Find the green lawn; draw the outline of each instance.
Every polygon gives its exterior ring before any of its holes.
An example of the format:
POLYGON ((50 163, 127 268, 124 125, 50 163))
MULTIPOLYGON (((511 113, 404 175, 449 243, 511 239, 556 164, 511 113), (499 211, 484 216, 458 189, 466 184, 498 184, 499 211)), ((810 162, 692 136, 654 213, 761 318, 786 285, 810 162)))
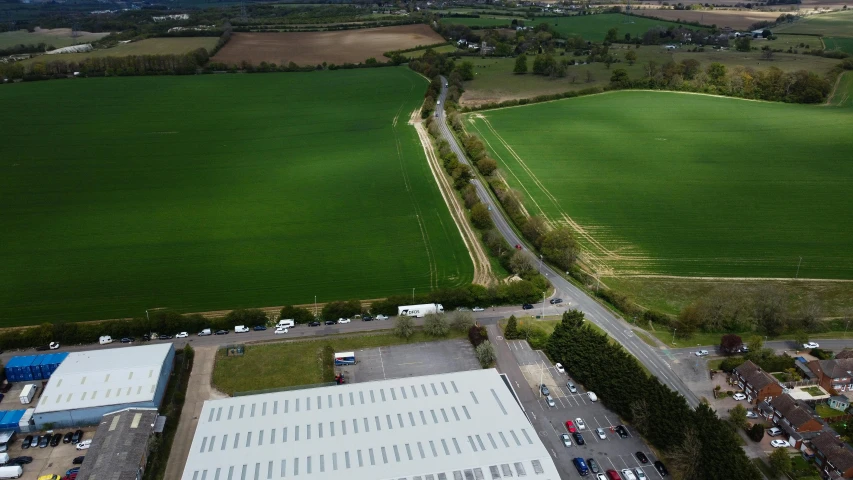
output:
MULTIPOLYGON (((840 50, 852 55, 853 55, 853 37, 827 37, 823 39, 827 50, 840 50)), ((852 21, 850 27, 851 29, 849 33, 853 36, 853 23, 852 21)))
MULTIPOLYGON (((677 23, 638 16, 608 13, 595 15, 563 17, 543 19, 527 23, 535 26, 537 23, 547 22, 558 32, 563 35, 579 35, 588 40, 602 42, 610 28, 616 28, 618 32, 618 38, 623 39, 626 33, 630 33, 632 37, 641 36, 650 29, 658 26, 665 28, 681 25, 677 23)), ((698 27, 688 25, 687 28, 698 29, 698 27)))
POLYGON ((589 253, 588 261, 602 270, 630 274, 664 274, 684 276, 763 277, 794 277, 801 256, 800 278, 853 278, 853 231, 842 221, 853 208, 853 163, 847 162, 853 143, 849 130, 853 117, 850 110, 663 92, 621 92, 468 114, 468 129, 485 139, 510 185, 521 192, 528 212, 545 215, 554 224, 571 222, 589 253))
POLYGON ((336 352, 349 351, 386 346, 444 340, 465 337, 465 333, 453 331, 445 338, 437 338, 426 336, 419 328, 408 342, 390 333, 380 333, 351 336, 331 336, 318 340, 285 342, 253 346, 247 346, 243 357, 227 357, 224 350, 218 350, 212 377, 213 384, 220 391, 232 395, 236 392, 240 392, 305 385, 334 381, 333 372, 331 377, 327 377, 333 370, 326 368, 333 359, 324 357, 323 353, 324 347, 329 346, 336 352))
POLYGON ((17 114, 0 118, 0 204, 0 326, 35 324, 48 321, 96 319, 137 316, 156 306, 187 312, 266 306, 352 298, 373 298, 470 283, 474 271, 470 258, 435 184, 415 132, 406 120, 422 101, 427 82, 406 67, 288 74, 105 78, 25 83, 0 88, 0 108, 17 114))
POLYGON ((811 15, 802 20, 788 24, 784 24, 773 29, 773 33, 788 33, 819 35, 826 36, 853 36, 853 10, 845 10, 815 15, 811 15))
POLYGON ((820 36, 780 34, 775 36, 774 40, 754 40, 752 46, 759 48, 759 49, 766 45, 773 49, 779 49, 786 50, 790 48, 797 50, 801 53, 810 51, 812 49, 818 49, 822 48, 820 36))
POLYGON ((822 418, 830 418, 839 416, 844 415, 844 412, 834 409, 825 404, 818 404, 815 408, 818 415, 822 418))

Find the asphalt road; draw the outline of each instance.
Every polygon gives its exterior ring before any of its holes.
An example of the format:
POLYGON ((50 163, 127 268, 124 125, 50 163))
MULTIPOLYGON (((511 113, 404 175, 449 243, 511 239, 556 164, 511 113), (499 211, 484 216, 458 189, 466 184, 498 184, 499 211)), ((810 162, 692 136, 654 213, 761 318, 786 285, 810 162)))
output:
MULTIPOLYGON (((543 264, 540 271, 549 279, 556 290, 559 297, 569 301, 576 308, 584 312, 586 318, 602 328, 648 368, 652 374, 659 378, 661 382, 682 395, 692 407, 698 406, 699 400, 673 371, 670 365, 650 346, 634 335, 629 324, 609 311, 550 267, 543 264)), ((478 177, 470 181, 475 187, 481 201, 488 206, 495 226, 510 245, 526 245, 526 242, 517 235, 503 215, 502 211, 497 205, 478 177)), ((442 135, 456 154, 460 162, 470 165, 467 158, 447 125, 444 110, 447 92, 447 80, 442 76, 442 89, 436 109, 436 114, 442 135)), ((524 252, 528 254, 535 265, 539 265, 539 259, 525 248, 524 252)))
MULTIPOLYGON (((812 340, 819 344, 821 349, 829 350, 837 353, 845 348, 853 348, 853 338, 848 339, 820 339, 812 340)), ((673 357, 688 357, 695 356, 695 352, 699 350, 707 350, 710 356, 721 356, 717 350, 718 345, 701 346, 675 349, 671 349, 670 352, 673 357)), ((797 351, 806 352, 800 346, 792 340, 784 340, 782 341, 770 341, 764 343, 765 348, 770 348, 778 352, 789 351, 797 351)))

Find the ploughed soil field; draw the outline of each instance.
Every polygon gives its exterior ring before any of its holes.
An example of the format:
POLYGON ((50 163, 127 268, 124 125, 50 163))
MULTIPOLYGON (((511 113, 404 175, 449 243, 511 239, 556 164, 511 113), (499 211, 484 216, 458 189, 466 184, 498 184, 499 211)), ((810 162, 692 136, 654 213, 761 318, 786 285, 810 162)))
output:
POLYGON ((213 61, 228 64, 238 64, 245 60, 257 65, 264 61, 279 65, 293 62, 299 65, 313 65, 325 62, 331 64, 360 63, 372 57, 384 62, 383 53, 394 50, 402 50, 446 41, 426 24, 410 25, 354 30, 322 32, 276 33, 234 33, 230 41, 214 56, 213 61))

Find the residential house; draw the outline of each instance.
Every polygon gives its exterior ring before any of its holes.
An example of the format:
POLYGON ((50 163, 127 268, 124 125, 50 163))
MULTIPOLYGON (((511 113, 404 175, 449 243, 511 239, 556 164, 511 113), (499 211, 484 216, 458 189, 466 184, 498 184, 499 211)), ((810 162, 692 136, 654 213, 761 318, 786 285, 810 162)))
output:
POLYGON ((745 363, 735 368, 732 375, 734 380, 744 391, 747 396, 747 401, 753 404, 758 404, 763 401, 769 400, 782 394, 783 389, 776 379, 748 359, 745 363))
POLYGON ((835 359, 842 359, 853 358, 853 349, 845 349, 835 355, 835 359))
POLYGON ((842 358, 844 359, 820 360, 814 360, 808 363, 809 368, 816 374, 818 384, 826 390, 831 392, 833 389, 837 392, 853 391, 853 358, 842 358))
POLYGON ((844 412, 850 407, 850 400, 846 397, 841 395, 837 395, 829 398, 828 403, 827 401, 829 407, 839 411, 844 412))
POLYGON ((848 445, 841 441, 837 436, 830 432, 824 432, 811 439, 811 444, 815 452, 815 463, 822 472, 825 478, 853 478, 853 449, 848 445))
POLYGON ((787 440, 796 448, 800 447, 802 440, 808 440, 826 427, 825 423, 816 413, 813 409, 803 402, 795 399, 788 394, 784 393, 767 401, 759 403, 758 410, 763 416, 780 428, 787 434, 787 440))

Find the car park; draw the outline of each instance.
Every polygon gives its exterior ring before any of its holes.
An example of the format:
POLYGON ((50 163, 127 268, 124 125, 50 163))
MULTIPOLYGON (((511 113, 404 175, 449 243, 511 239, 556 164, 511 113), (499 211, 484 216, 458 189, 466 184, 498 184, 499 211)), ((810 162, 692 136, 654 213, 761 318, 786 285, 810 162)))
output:
POLYGON ((556 404, 552 397, 550 395, 546 397, 546 401, 548 405, 548 406, 553 408, 556 407, 556 404))
POLYGON ((21 446, 22 449, 26 449, 30 448, 30 445, 33 439, 33 435, 27 435, 24 439, 21 446))
POLYGON ((585 430, 586 428, 586 426, 584 422, 581 418, 577 418, 575 419, 575 423, 577 426, 578 430, 585 430))
POLYGON ((772 447, 777 448, 784 448, 789 447, 791 446, 789 442, 784 440, 779 439, 775 439, 770 442, 770 443, 772 447))
POLYGON ((213 334, 216 335, 226 335, 230 332, 227 330, 218 330, 213 334))
POLYGON ((55 447, 59 445, 62 441, 62 436, 60 433, 56 433, 51 437, 50 444, 51 447, 55 447))
POLYGON ((561 434, 560 437, 565 447, 570 447, 572 444, 571 440, 568 434, 561 434))
POLYGON ((38 446, 40 448, 45 448, 49 446, 51 441, 51 435, 47 434, 42 436, 41 435, 38 446))
MULTIPOLYGON (((346 324, 351 323, 351 320, 347 318, 339 318, 337 322, 339 324, 346 324)), ((366 321, 365 318, 369 317, 370 316, 366 316, 361 320, 366 321)))
POLYGON ((617 433, 618 434, 620 438, 628 438, 629 436, 627 429, 624 425, 619 425, 615 427, 616 434, 617 433))
POLYGON ((594 473, 600 473, 601 471, 600 467, 596 461, 592 458, 588 458, 586 463, 590 470, 594 473))
POLYGON ((624 469, 621 471, 621 475, 623 479, 624 480, 637 480, 636 477, 633 472, 629 469, 624 469))
POLYGON ((578 445, 585 445, 585 440, 581 433, 576 431, 573 434, 575 441, 578 445))
POLYGON ((477 306, 473 308, 473 312, 481 312, 485 311, 485 309, 481 307, 477 306))
POLYGON ((313 321, 308 324, 311 327, 317 327, 321 325, 322 324, 318 321, 313 321))
POLYGON ((573 382, 572 381, 568 381, 570 382, 567 382, 567 387, 571 393, 577 393, 577 389, 573 382))
POLYGON ((543 396, 549 396, 550 394, 550 392, 547 386, 543 384, 541 384, 540 387, 540 391, 543 396))
POLYGON ((175 338, 187 338, 188 336, 188 332, 181 332, 177 334, 176 333, 175 338))
POLYGON ((567 429, 570 433, 575 433, 577 430, 572 420, 567 420, 565 423, 565 425, 567 429))
POLYGON ((85 458, 85 456, 77 456, 79 457, 75 457, 72 462, 73 465, 78 465, 82 464, 85 458))
POLYGON ((638 460, 639 461, 643 464, 647 464, 650 462, 649 461, 647 457, 643 452, 639 451, 638 450, 635 455, 638 460))
POLYGON ((72 442, 73 432, 70 432, 70 431, 66 433, 63 438, 63 443, 65 444, 70 443, 72 442))
POLYGON ((121 343, 133 343, 135 340, 135 338, 131 337, 125 337, 120 340, 121 343))
POLYGON ((664 477, 670 474, 664 465, 660 460, 654 462, 654 465, 659 474, 663 477, 664 477))
POLYGON ((556 370, 560 373, 565 373, 565 370, 561 363, 556 363, 555 366, 556 370))
POLYGON ((78 443, 82 441, 83 434, 83 430, 76 430, 73 435, 72 438, 72 443, 78 443))
POLYGON ((737 401, 741 401, 746 399, 746 395, 742 393, 735 393, 732 398, 737 401))
POLYGON ((525 310, 529 310, 534 308, 532 304, 523 304, 522 308, 525 310))
POLYGON ((695 351, 695 355, 699 357, 709 355, 709 352, 706 350, 700 350, 696 352, 695 351))
POLYGON ((375 319, 378 320, 382 321, 383 320, 388 320, 389 318, 388 316, 381 314, 377 315, 376 315, 375 319))
POLYGON ((810 342, 803 344, 803 348, 806 349, 814 349, 819 348, 819 344, 816 342, 810 342))
POLYGON ((84 450, 89 448, 91 444, 92 440, 85 440, 81 442, 76 444, 75 447, 78 450, 84 450))
POLYGON ((595 431, 599 439, 603 440, 607 439, 606 434, 603 428, 597 428, 595 431))
POLYGON ((597 401, 597 397, 595 393, 593 392, 587 392, 588 397, 591 402, 595 402, 597 401))
POLYGON ((288 333, 288 329, 285 327, 280 327, 282 326, 275 328, 274 334, 284 334, 288 333))

